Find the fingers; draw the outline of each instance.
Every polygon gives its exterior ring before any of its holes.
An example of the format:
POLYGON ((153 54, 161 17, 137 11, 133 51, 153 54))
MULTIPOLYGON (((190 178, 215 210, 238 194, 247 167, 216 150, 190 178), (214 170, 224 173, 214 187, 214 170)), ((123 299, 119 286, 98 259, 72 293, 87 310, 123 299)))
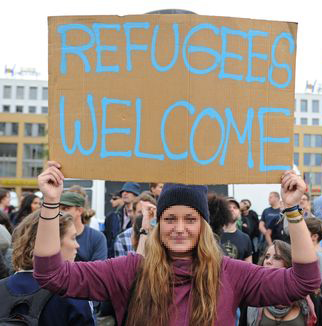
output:
POLYGON ((55 161, 49 161, 48 160, 47 165, 48 168, 53 166, 59 169, 61 168, 61 167, 60 163, 59 163, 55 161))
POLYGON ((305 183, 303 179, 294 172, 296 171, 291 170, 290 171, 286 171, 281 177, 281 185, 283 189, 288 190, 294 190, 298 188, 306 190, 305 189, 305 183))
POLYGON ((39 179, 48 182, 50 182, 57 186, 62 184, 64 179, 64 177, 62 173, 57 167, 53 166, 52 166, 48 168, 39 176, 39 179))

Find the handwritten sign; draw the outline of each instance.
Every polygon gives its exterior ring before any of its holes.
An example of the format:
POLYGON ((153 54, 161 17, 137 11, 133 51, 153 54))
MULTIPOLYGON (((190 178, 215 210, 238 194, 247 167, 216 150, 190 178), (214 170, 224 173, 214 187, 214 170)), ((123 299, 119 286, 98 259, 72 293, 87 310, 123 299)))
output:
POLYGON ((277 183, 283 171, 292 167, 293 155, 293 114, 297 24, 293 23, 192 15, 141 15, 137 16, 95 16, 49 17, 49 157, 62 163, 65 176, 69 177, 113 180, 117 181, 176 182, 199 184, 250 183, 277 183))

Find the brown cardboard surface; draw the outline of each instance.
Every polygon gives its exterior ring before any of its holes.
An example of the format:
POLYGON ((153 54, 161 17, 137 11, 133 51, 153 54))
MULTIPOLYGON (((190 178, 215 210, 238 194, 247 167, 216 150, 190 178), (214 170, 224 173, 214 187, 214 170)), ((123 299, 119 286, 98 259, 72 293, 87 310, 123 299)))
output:
POLYGON ((196 184, 255 183, 278 183, 281 174, 293 161, 293 117, 297 23, 192 15, 139 15, 135 16, 89 16, 49 17, 49 159, 61 162, 65 177, 122 181, 161 182, 176 182, 196 184), (157 35, 155 44, 155 56, 157 64, 164 67, 169 65, 177 51, 178 55, 171 69, 161 72, 151 60, 153 35, 157 35), (250 126, 242 144, 228 117, 230 111, 242 137, 247 120, 250 126), (161 135, 162 123, 168 108, 176 103, 176 107, 169 114, 164 125, 164 140, 161 135), (261 108, 273 108, 277 112, 269 112, 261 118, 261 108), (77 141, 75 125, 77 119, 80 124, 80 136, 77 141), (218 65, 207 73, 201 72, 215 64, 214 54, 218 65), (251 80, 251 76, 263 78, 263 82, 251 80), (198 47, 195 52, 186 50, 192 45, 198 47), (145 52, 134 47, 147 45, 145 52), (119 71, 102 71, 117 66, 119 71), (85 60, 88 60, 89 71, 85 71, 85 60), (178 41, 175 46, 175 32, 177 27, 178 41), (188 34, 199 28, 188 40, 188 34), (254 163, 249 164, 249 151, 254 163), (100 33, 94 31, 100 23, 100 33), (108 103, 104 116, 104 101, 108 103), (92 127, 94 115, 97 127, 92 127), (193 147, 190 141, 194 130, 193 147), (77 52, 79 46, 88 47, 77 52), (139 111, 141 116, 139 129, 138 122, 139 111), (242 60, 231 56, 241 55, 242 60), (77 143, 86 151, 81 152, 77 143), (287 140, 275 142, 277 138, 287 140), (267 59, 260 58, 265 54, 267 59))

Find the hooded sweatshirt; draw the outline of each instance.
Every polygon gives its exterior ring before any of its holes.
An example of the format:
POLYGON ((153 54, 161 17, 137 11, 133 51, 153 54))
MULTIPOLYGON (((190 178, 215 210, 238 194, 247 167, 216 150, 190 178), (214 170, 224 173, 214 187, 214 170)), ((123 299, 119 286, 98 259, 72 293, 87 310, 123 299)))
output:
MULTIPOLYGON (((289 305, 294 301, 304 297, 319 287, 321 280, 317 261, 309 264, 300 264, 294 263, 294 267, 287 269, 278 269, 266 268, 241 261, 223 257, 221 262, 220 283, 217 305, 217 320, 214 324, 223 326, 234 325, 237 306, 242 302, 250 306, 264 306, 280 304, 289 305)), ((131 288, 143 257, 137 254, 129 254, 128 256, 93 262, 70 262, 62 260, 60 253, 49 257, 35 257, 34 264, 34 276, 42 287, 64 296, 101 301, 108 299, 112 301, 118 324, 121 325, 128 305, 131 288)), ((192 283, 192 260, 175 260, 172 264, 176 279, 185 279, 181 282, 175 282, 173 301, 169 308, 169 326, 189 326, 189 300, 192 283)))

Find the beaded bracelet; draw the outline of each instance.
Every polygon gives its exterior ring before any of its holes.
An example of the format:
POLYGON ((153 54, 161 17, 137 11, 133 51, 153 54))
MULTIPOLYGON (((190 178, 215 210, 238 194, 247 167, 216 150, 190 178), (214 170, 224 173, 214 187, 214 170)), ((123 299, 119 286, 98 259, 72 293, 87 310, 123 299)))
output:
POLYGON ((49 218, 41 216, 40 212, 39 214, 39 217, 44 220, 52 220, 58 217, 64 215, 59 211, 57 215, 53 217, 49 217, 49 218))

